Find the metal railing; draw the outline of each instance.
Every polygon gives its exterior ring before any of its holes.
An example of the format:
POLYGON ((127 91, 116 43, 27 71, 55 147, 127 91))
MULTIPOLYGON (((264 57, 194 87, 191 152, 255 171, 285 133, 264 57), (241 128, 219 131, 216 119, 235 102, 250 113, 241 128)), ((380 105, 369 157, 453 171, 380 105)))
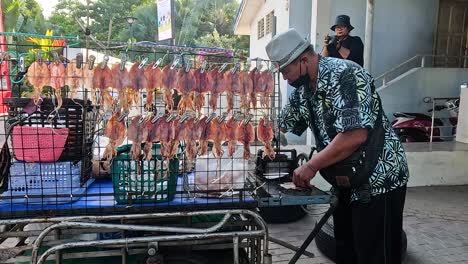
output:
POLYGON ((400 76, 404 73, 412 69, 417 68, 431 67, 446 68, 468 68, 468 56, 460 56, 438 55, 416 55, 409 59, 394 67, 375 78, 375 87, 385 87, 390 81, 394 80, 400 76))

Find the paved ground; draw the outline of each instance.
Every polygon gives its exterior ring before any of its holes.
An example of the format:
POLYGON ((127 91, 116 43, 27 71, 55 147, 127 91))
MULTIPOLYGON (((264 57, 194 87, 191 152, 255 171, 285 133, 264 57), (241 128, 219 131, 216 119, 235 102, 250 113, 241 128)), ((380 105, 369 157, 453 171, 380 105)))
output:
MULTIPOLYGON (((408 189, 407 198, 405 209, 404 228, 408 237, 408 252, 405 263, 410 264, 455 263, 460 264, 464 263, 468 264, 468 186, 452 186, 450 187, 417 187, 408 189)), ((313 213, 294 223, 284 224, 270 224, 270 232, 272 236, 280 238, 297 246, 305 239, 320 215, 327 208, 322 206, 313 207, 313 213)), ((270 242, 274 263, 280 264, 287 263, 293 255, 292 251, 270 242)), ((297 263, 304 264, 333 263, 318 251, 313 241, 308 250, 316 254, 315 258, 302 257, 297 263)))

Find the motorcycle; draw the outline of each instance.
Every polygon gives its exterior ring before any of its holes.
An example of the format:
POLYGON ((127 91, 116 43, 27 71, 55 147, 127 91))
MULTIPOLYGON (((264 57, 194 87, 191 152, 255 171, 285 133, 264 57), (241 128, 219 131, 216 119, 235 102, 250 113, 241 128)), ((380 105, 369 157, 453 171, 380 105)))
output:
MULTIPOLYGON (((392 126, 401 142, 429 142, 431 137, 431 126, 432 128, 432 133, 433 141, 444 141, 443 138, 453 138, 456 134, 456 128, 458 120, 458 113, 459 99, 448 99, 442 104, 434 105, 434 109, 429 109, 428 112, 439 111, 447 109, 451 115, 445 123, 442 118, 434 118, 434 123, 432 127, 432 116, 420 113, 400 112, 395 112, 394 115, 395 119, 392 123, 392 126), (446 128, 444 131, 443 127, 451 127, 451 131, 450 135, 447 135, 446 128)), ((431 102, 432 99, 424 98, 425 103, 431 102)))

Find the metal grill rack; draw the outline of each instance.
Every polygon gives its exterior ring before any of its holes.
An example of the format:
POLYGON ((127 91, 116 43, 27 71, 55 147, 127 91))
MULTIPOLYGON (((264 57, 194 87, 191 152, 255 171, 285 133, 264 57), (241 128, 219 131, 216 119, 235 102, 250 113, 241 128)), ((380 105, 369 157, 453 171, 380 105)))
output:
MULTIPOLYGON (((164 158, 162 142, 154 142, 151 148, 152 158, 145 160, 142 153, 132 157, 135 144, 127 137, 115 144, 113 159, 102 158, 109 141, 106 135, 113 116, 121 106, 105 106, 101 100, 106 94, 83 86, 77 90, 75 98, 71 98, 72 90, 69 86, 61 88, 62 108, 55 108, 60 95, 49 87, 42 90, 43 101, 39 106, 32 103, 28 69, 31 54, 16 56, 1 56, 12 70, 9 76, 13 84, 13 97, 5 102, 9 110, 5 125, 19 119, 17 126, 36 128, 35 133, 17 133, 13 126, 11 136, 8 140, 13 159, 9 178, 12 188, 0 195, 0 222, 9 230, 2 237, 8 237, 9 232, 23 239, 37 235, 41 238, 53 231, 58 242, 46 242, 51 248, 38 258, 40 264, 53 253, 58 263, 64 256, 68 258, 87 255, 71 253, 67 249, 89 247, 116 247, 120 250, 108 250, 106 256, 121 255, 123 260, 133 253, 154 252, 176 241, 187 240, 187 245, 202 245, 224 241, 234 246, 233 257, 239 261, 239 247, 243 248, 249 263, 267 263, 272 260, 268 252, 268 235, 265 223, 254 211, 260 206, 302 205, 329 202, 329 195, 318 190, 290 195, 278 187, 278 181, 270 181, 255 172, 261 162, 264 147, 256 135, 248 148, 236 143, 233 157, 227 157, 228 148, 227 143, 220 144, 225 154, 218 158, 214 157, 212 151, 216 146, 211 141, 208 145, 208 155, 198 156, 194 162, 187 159, 188 143, 184 140, 180 142, 173 158, 164 158), (155 227, 153 223, 166 223, 168 218, 184 221, 196 217, 201 218, 214 215, 221 216, 221 220, 215 222, 211 229, 195 229, 191 225, 155 227), (29 147, 14 142, 25 142, 27 137, 37 139, 36 160, 19 159, 18 151, 26 151, 29 147), (88 242, 66 242, 69 236, 63 234, 80 233, 82 228, 96 235, 88 242), (41 158, 46 151, 56 152, 57 148, 62 148, 61 154, 52 161, 42 162, 41 158), (59 129, 68 128, 65 146, 58 144, 59 129), (24 226, 34 223, 42 224, 45 230, 25 231, 24 226), (244 148, 250 149, 250 155, 244 156, 244 148), (108 240, 101 239, 106 234, 114 238, 108 240), (127 249, 128 244, 133 244, 135 250, 127 249), (152 237, 137 232, 153 233, 152 237), (46 138, 53 140, 44 145, 46 138), (39 127, 47 132, 39 133, 39 127), (148 219, 156 220, 148 225, 148 219)), ((176 70, 185 70, 189 64, 192 70, 205 66, 207 70, 217 67, 225 71, 246 69, 246 74, 254 67, 272 72, 274 89, 268 96, 270 103, 269 107, 264 107, 259 103, 250 106, 248 114, 240 108, 243 94, 235 94, 232 112, 226 112, 227 93, 223 92, 217 100, 217 109, 213 110, 209 105, 212 93, 204 95, 205 103, 199 113, 187 115, 184 111, 174 114, 166 108, 161 89, 154 89, 156 97, 149 111, 145 105, 148 95, 145 90, 138 91, 139 104, 131 107, 128 112, 118 112, 118 121, 127 132, 134 117, 146 121, 157 116, 176 118, 174 125, 188 116, 226 118, 238 116, 240 122, 250 123, 255 129, 262 118, 276 119, 282 104, 279 77, 272 62, 263 60, 248 60, 234 56, 232 51, 204 48, 165 46, 141 43, 132 46, 118 45, 94 54, 95 59, 83 58, 82 67, 100 67, 103 60, 109 65, 117 63, 129 69, 137 60, 142 68, 152 67, 156 61, 159 67, 170 64, 176 70)), ((61 55, 49 56, 53 63, 62 63, 68 67, 82 58, 72 48, 64 47, 61 55)), ((273 126, 273 146, 277 155, 282 152, 279 142, 279 131, 273 126)), ((33 249, 33 260, 38 256, 37 249, 43 245, 40 238, 33 244, 25 244, 25 249, 33 249)), ((285 171, 283 165, 270 167, 270 172, 277 169, 279 174, 285 171)), ((115 100, 119 98, 118 91, 106 89, 115 100)), ((173 98, 176 106, 181 96, 176 92, 173 98)), ((10 126, 6 125, 5 137, 9 136, 10 126)), ((91 250, 88 256, 96 256, 96 252, 91 250)), ((141 148, 145 149, 147 143, 142 142, 141 148)), ((293 167, 287 167, 289 174, 293 167)))

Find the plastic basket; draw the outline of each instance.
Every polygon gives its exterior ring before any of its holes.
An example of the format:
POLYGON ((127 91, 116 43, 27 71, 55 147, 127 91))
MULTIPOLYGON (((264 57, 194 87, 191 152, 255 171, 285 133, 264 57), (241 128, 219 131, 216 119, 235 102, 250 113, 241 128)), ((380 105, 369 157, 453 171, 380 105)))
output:
POLYGON ((45 127, 15 126, 12 133, 12 143, 14 155, 17 160, 31 162, 54 162, 59 159, 63 151, 68 135, 68 128, 56 129, 45 127))
POLYGON ((8 113, 9 117, 15 117, 32 108, 32 113, 28 115, 28 119, 22 123, 22 125, 36 127, 50 127, 55 129, 68 128, 68 136, 63 151, 58 160, 61 161, 81 161, 82 166, 81 173, 81 182, 84 184, 91 175, 91 169, 92 149, 96 120, 96 116, 90 101, 75 99, 63 98, 63 103, 61 108, 52 116, 50 115, 55 109, 54 101, 49 98, 45 98, 41 104, 40 109, 36 109, 30 98, 6 98, 5 103, 9 109, 8 113))
MULTIPOLYGON (((41 104, 39 109, 33 112, 23 124, 26 125, 40 127, 65 128, 69 128, 69 134, 62 154, 59 161, 78 161, 82 159, 84 154, 90 154, 94 136, 94 130, 96 122, 96 118, 92 110, 91 102, 85 102, 84 100, 64 98, 62 106, 55 115, 49 116, 55 109, 55 105, 51 99, 45 98, 41 104)), ((22 113, 24 108, 31 107, 32 102, 30 98, 9 98, 4 100, 9 109, 9 116, 14 117, 22 113)))
POLYGON ((167 202, 173 200, 176 192, 177 184, 177 178, 179 171, 179 158, 175 157, 169 161, 162 161, 160 153, 160 144, 154 144, 152 148, 152 159, 148 161, 140 159, 139 161, 131 160, 129 152, 131 145, 126 145, 118 149, 121 153, 123 148, 125 152, 119 155, 112 161, 111 170, 115 200, 119 204, 150 203, 154 203, 167 202))
POLYGON ((80 183, 81 166, 81 162, 76 163, 70 162, 35 163, 17 162, 13 162, 10 168, 10 172, 9 187, 7 191, 2 194, 2 200, 11 203, 26 204, 56 204, 71 203, 81 198, 80 194, 84 193, 93 180, 89 179, 85 184, 80 183))

